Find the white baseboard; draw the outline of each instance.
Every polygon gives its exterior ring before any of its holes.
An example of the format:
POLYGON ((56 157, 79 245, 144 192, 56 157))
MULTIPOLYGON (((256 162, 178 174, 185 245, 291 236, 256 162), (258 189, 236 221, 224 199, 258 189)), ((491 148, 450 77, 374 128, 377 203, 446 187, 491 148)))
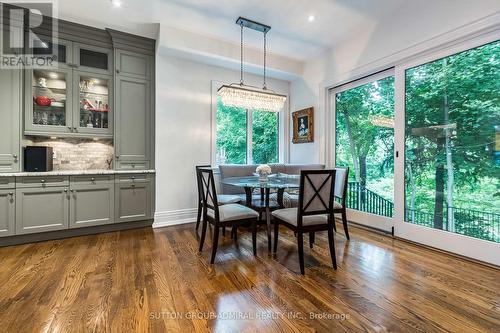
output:
POLYGON ((197 211, 196 207, 191 209, 185 209, 172 211, 158 212, 155 213, 154 222, 152 226, 154 228, 158 228, 176 225, 189 223, 196 222, 197 215, 197 211))

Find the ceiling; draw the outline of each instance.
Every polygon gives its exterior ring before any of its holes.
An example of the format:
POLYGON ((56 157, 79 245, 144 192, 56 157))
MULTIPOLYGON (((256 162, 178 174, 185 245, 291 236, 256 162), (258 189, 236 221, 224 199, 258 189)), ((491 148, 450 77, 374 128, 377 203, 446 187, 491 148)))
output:
MULTIPOLYGON (((465 16, 476 7, 500 8, 498 0, 417 0, 372 0, 178 0, 113 0, 122 2, 121 8, 114 7, 111 0, 58 0, 60 18, 103 28, 108 27, 122 30, 150 37, 158 37, 158 24, 234 43, 239 43, 240 37, 239 27, 235 23, 236 19, 241 16, 273 26, 268 35, 268 49, 271 53, 302 61, 330 48, 345 40, 385 22, 397 20, 405 24, 397 29, 409 29, 411 24, 415 30, 433 20, 438 28, 441 21, 450 20, 459 25, 469 22, 460 22, 459 16, 465 16), (310 14, 316 17, 312 23, 308 19, 310 14)), ((256 48, 262 49, 262 34, 246 29, 245 44, 256 48)))
MULTIPOLYGON (((327 49, 362 27, 382 19, 410 0, 277 0, 122 0, 121 8, 115 8, 109 0, 65 0, 59 2, 59 17, 95 26, 120 28, 131 32, 154 37, 157 28, 151 23, 155 23, 238 43, 240 38, 239 27, 234 23, 240 15, 272 26, 268 39, 269 52, 285 56, 299 60, 303 60, 327 49), (312 23, 308 21, 310 14, 316 18, 312 23)), ((262 48, 262 35, 253 31, 245 31, 245 43, 256 48, 262 48)))

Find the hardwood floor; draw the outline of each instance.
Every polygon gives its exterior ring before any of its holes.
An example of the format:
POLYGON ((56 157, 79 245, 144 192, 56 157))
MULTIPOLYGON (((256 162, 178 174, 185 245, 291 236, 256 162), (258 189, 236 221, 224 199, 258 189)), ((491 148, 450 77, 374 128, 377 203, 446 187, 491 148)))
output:
POLYGON ((192 224, 153 230, 148 228, 2 248, 0 252, 0 327, 3 332, 89 332, 97 331, 134 332, 152 331, 159 332, 315 332, 369 331, 420 332, 448 331, 461 332, 498 332, 500 327, 500 271, 351 226, 351 241, 346 241, 339 224, 335 235, 338 265, 337 272, 331 268, 326 233, 317 233, 315 249, 309 249, 306 235, 305 277, 300 275, 294 234, 281 228, 277 258, 268 256, 265 229, 259 229, 258 256, 253 257, 250 231, 241 231, 236 245, 228 235, 221 240, 215 265, 209 265, 211 231, 207 237, 205 249, 201 255, 197 252, 198 238, 192 224))

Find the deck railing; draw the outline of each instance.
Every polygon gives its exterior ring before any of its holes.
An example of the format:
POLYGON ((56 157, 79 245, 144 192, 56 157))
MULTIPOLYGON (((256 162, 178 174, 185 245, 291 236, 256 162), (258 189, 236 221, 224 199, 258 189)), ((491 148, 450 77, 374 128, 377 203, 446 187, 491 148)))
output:
MULTIPOLYGON (((449 230, 457 233, 491 241, 500 242, 500 214, 475 210, 453 207, 444 207, 442 226, 443 230, 449 230), (448 220, 448 209, 452 209, 453 225, 448 220)), ((368 189, 357 182, 348 182, 347 207, 353 209, 388 217, 393 217, 394 210, 394 206, 393 202, 368 189)), ((434 213, 406 208, 405 211, 405 221, 424 226, 434 227, 434 213)))

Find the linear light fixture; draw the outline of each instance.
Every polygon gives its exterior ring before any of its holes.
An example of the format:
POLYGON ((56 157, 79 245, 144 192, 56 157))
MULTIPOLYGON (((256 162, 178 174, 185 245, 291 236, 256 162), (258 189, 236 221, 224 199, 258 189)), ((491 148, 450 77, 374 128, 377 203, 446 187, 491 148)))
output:
POLYGON ((279 112, 283 107, 286 100, 286 96, 277 93, 267 88, 266 79, 267 33, 272 27, 254 21, 239 17, 235 24, 240 25, 241 32, 240 79, 240 84, 234 83, 221 86, 218 90, 218 94, 221 98, 222 104, 229 106, 275 112, 279 112), (263 78, 263 87, 262 89, 244 84, 243 73, 243 32, 245 27, 258 31, 263 33, 264 39, 264 55, 263 78))

